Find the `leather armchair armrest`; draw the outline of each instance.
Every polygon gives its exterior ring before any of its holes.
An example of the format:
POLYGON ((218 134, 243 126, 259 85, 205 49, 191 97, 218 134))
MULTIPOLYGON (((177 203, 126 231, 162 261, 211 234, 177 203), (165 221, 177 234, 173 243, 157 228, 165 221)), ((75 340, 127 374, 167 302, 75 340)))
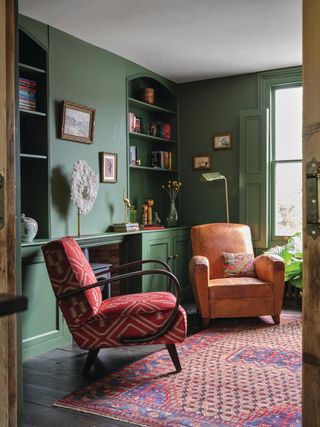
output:
POLYGON ((198 307, 202 318, 210 319, 209 304, 209 293, 208 288, 210 273, 209 275, 210 270, 209 263, 207 257, 197 255, 192 257, 189 263, 189 276, 191 281, 195 296, 198 307))
POLYGON ((283 295, 284 285, 284 277, 285 265, 283 260, 280 256, 272 254, 263 254, 255 257, 255 267, 257 276, 260 280, 273 283, 274 287, 275 309, 275 314, 280 314, 282 306, 283 295))

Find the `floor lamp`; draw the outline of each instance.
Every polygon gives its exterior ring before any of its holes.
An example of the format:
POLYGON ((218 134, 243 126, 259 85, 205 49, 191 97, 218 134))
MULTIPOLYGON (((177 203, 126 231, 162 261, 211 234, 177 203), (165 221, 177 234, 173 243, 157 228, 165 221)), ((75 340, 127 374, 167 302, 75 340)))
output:
POLYGON ((204 182, 208 182, 220 180, 224 180, 225 184, 225 197, 226 211, 227 221, 229 224, 229 213, 228 194, 228 189, 227 180, 225 176, 224 176, 218 172, 213 172, 209 173, 205 173, 201 174, 200 181, 204 182))

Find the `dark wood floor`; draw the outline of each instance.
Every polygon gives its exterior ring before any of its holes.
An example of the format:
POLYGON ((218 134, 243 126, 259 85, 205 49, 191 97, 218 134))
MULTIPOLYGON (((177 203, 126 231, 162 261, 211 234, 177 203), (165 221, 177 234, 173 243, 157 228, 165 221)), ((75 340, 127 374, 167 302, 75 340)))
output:
MULTIPOLYGON (((115 349, 105 349, 100 352, 89 376, 84 377, 81 372, 86 356, 86 352, 81 350, 75 345, 68 345, 30 359, 23 363, 24 381, 24 427, 99 427, 134 426, 131 424, 74 411, 58 408, 51 406, 55 401, 74 391, 103 377, 165 346, 144 346, 115 349)), ((200 330, 201 321, 196 312, 194 304, 184 305, 188 315, 188 335, 200 330)))
MULTIPOLYGON (((106 418, 51 406, 55 401, 84 386, 94 382, 115 371, 165 346, 143 346, 107 349, 101 350, 95 363, 88 376, 84 377, 81 373, 87 352, 80 349, 75 345, 69 345, 32 358, 24 362, 23 367, 24 391, 24 427, 105 427, 134 426, 134 425, 106 418)), ((188 314, 188 335, 200 330, 201 321, 196 312, 194 304, 188 304, 184 306, 188 314)))

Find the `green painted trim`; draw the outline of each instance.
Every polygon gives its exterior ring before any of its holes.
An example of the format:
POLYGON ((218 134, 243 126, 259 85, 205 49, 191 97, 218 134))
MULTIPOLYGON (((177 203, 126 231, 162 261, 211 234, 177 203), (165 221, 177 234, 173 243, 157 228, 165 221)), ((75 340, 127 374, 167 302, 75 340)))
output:
POLYGON ((268 108, 270 111, 270 116, 268 128, 267 149, 267 156, 266 171, 269 172, 268 184, 270 191, 267 192, 267 214, 266 218, 267 222, 266 226, 266 230, 268 230, 266 242, 268 247, 275 243, 279 243, 279 241, 283 241, 283 239, 278 239, 274 234, 274 195, 272 190, 275 184, 275 165, 273 164, 274 144, 274 99, 273 94, 275 89, 281 87, 299 86, 302 85, 302 69, 301 65, 296 67, 270 71, 259 73, 257 76, 258 94, 258 104, 259 108, 268 108))
POLYGON ((302 69, 301 65, 296 67, 288 68, 284 69, 267 71, 267 72, 258 73, 257 77, 258 95, 258 108, 270 108, 271 98, 271 88, 274 86, 278 86, 284 84, 302 83, 302 69))

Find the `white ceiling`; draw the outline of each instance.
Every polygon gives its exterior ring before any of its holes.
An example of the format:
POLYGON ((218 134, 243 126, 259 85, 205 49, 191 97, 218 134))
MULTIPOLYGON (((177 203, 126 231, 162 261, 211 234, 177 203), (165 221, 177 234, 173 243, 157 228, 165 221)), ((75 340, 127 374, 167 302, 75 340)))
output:
POLYGON ((240 74, 302 64, 302 0, 19 0, 19 12, 57 28, 88 42, 124 57, 176 82, 184 82, 240 74))

